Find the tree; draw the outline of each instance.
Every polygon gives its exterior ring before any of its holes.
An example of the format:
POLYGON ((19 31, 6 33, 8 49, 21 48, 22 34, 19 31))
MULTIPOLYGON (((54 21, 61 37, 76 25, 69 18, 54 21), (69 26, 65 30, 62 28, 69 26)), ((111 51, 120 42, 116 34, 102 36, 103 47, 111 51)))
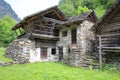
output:
POLYGON ((8 44, 17 36, 15 34, 11 29, 17 22, 9 16, 7 15, 3 17, 0 21, 0 42, 1 46, 7 46, 7 44, 8 44))
POLYGON ((60 0, 59 5, 59 7, 68 17, 77 15, 81 13, 83 13, 89 11, 89 9, 85 6, 84 6, 79 5, 81 4, 81 0, 60 0))
POLYGON ((106 11, 115 1, 116 0, 60 0, 59 5, 60 9, 67 15, 69 16, 73 16, 77 15, 81 13, 88 12, 90 10, 95 10, 96 13, 99 18, 100 18, 104 15, 106 11))

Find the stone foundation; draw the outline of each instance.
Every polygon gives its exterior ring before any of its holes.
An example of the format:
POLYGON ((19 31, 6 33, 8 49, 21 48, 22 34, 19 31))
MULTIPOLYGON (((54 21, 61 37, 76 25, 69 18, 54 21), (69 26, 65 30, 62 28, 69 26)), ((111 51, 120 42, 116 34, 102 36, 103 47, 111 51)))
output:
POLYGON ((21 39, 17 39, 11 42, 9 46, 7 48, 4 55, 5 56, 12 59, 17 63, 25 63, 29 62, 30 55, 31 41, 27 39, 23 38, 21 39))

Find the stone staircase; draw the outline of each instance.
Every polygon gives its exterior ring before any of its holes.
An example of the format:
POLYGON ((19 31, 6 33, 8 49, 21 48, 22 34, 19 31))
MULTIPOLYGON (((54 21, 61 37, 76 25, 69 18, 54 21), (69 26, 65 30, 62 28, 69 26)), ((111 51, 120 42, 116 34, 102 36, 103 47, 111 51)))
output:
POLYGON ((100 59, 98 58, 98 54, 81 54, 81 50, 80 52, 81 49, 77 48, 74 48, 70 49, 70 51, 68 57, 69 57, 67 65, 68 64, 72 66, 79 66, 92 69, 95 68, 99 68, 99 61, 96 59, 100 59))
POLYGON ((99 68, 99 62, 91 57, 91 59, 89 55, 89 58, 85 57, 87 58, 83 58, 83 63, 80 65, 83 67, 92 69, 95 68, 99 68))

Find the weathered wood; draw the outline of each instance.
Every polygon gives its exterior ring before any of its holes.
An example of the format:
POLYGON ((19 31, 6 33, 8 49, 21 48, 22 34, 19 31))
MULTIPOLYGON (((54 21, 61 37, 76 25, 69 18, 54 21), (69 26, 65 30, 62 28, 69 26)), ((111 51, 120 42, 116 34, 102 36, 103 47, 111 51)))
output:
POLYGON ((120 49, 120 47, 101 47, 104 49, 120 49))
POLYGON ((35 25, 35 29, 33 31, 34 33, 44 35, 54 35, 54 30, 53 32, 54 28, 55 27, 51 27, 40 25, 35 25))
POLYGON ((102 33, 114 31, 119 31, 120 30, 120 26, 115 26, 117 27, 107 28, 101 31, 102 33))
POLYGON ((59 13, 55 10, 53 10, 58 17, 63 21, 64 21, 64 18, 59 15, 61 14, 57 14, 59 13))
POLYGON ((120 22, 114 22, 116 23, 111 23, 104 26, 102 29, 106 29, 111 28, 116 26, 120 26, 120 22))
POLYGON ((54 29, 54 27, 50 27, 48 26, 35 24, 34 26, 38 27, 37 26, 39 27, 51 29, 54 29))
POLYGON ((52 18, 44 17, 43 16, 43 20, 50 22, 58 23, 59 24, 63 24, 65 22, 58 20, 52 18))
POLYGON ((120 33, 115 33, 117 34, 111 34, 101 35, 101 37, 112 36, 116 36, 120 35, 120 33))
POLYGON ((120 53, 120 49, 115 50, 111 49, 106 49, 108 50, 104 49, 103 48, 103 52, 115 52, 120 53))
POLYGON ((99 39, 99 58, 100 68, 102 68, 102 49, 101 42, 102 44, 101 40, 101 37, 102 36, 98 35, 99 39))
POLYGON ((103 38, 100 40, 105 41, 116 40, 116 38, 103 38))
POLYGON ((109 47, 110 46, 115 47, 119 45, 115 44, 107 43, 109 44, 102 44, 102 47, 109 47))
POLYGON ((46 31, 38 30, 34 30, 33 32, 37 34, 49 35, 53 35, 55 33, 46 31))
POLYGON ((117 40, 113 41, 114 40, 110 41, 102 41, 102 44, 108 44, 106 43, 110 44, 108 43, 115 44, 116 43, 117 45, 117 40))
POLYGON ((32 37, 40 39, 38 38, 42 39, 51 40, 56 40, 56 41, 60 38, 52 35, 46 35, 40 34, 32 33, 32 37))

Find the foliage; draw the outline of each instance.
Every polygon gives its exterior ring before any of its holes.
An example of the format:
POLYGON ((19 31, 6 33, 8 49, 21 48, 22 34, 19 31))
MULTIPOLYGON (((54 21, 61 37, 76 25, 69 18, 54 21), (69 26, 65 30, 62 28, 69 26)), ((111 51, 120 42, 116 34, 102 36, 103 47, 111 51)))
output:
POLYGON ((9 62, 7 61, 12 61, 12 60, 3 56, 5 51, 5 48, 1 47, 0 48, 0 61, 9 62))
POLYGON ((59 5, 60 9, 67 15, 70 16, 74 16, 84 12, 86 12, 90 10, 95 10, 96 13, 99 18, 103 16, 104 13, 105 15, 105 11, 116 1, 114 0, 60 0, 59 5))
POLYGON ((1 19, 0 22, 0 46, 6 46, 9 42, 10 44, 11 40, 12 40, 16 37, 15 33, 10 29, 16 24, 16 21, 9 16, 7 15, 1 19))
POLYGON ((113 72, 118 72, 117 66, 112 64, 105 64, 105 62, 102 66, 102 69, 100 70, 107 71, 105 70, 113 72))
POLYGON ((61 63, 55 62, 57 63, 49 62, 40 62, 42 63, 37 63, 21 64, 23 65, 18 64, 11 66, 4 67, 0 67, 0 80, 119 80, 120 78, 120 74, 119 72, 117 73, 105 71, 95 70, 89 70, 81 68, 78 68, 67 66, 61 63))

